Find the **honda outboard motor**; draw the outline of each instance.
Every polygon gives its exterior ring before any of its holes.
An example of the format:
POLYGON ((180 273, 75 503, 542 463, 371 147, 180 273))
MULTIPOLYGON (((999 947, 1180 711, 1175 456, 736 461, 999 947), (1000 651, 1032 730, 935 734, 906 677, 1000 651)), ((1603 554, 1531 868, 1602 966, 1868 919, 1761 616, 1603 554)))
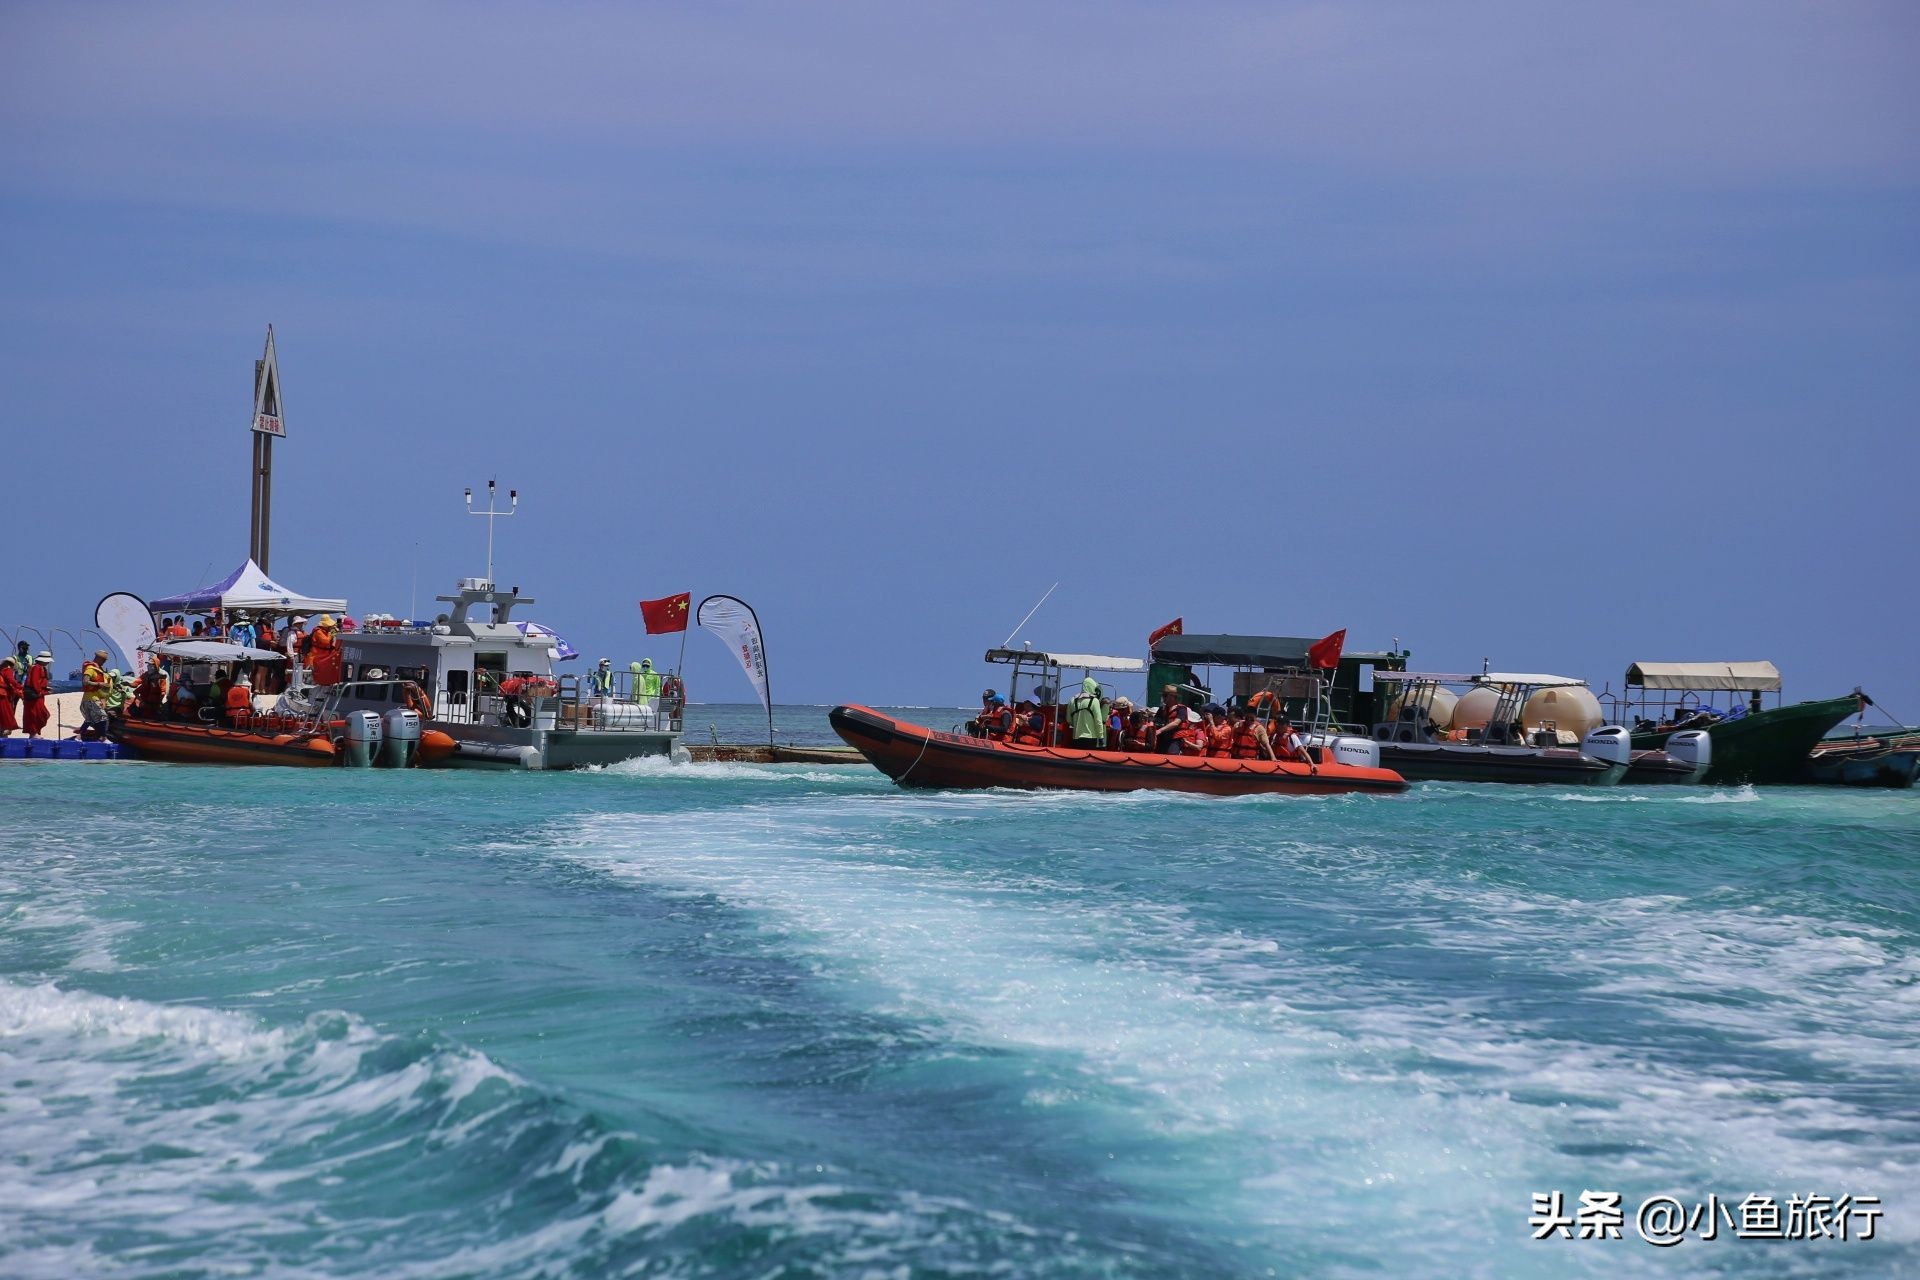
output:
POLYGON ((1579 744, 1581 753, 1612 765, 1609 777, 1598 780, 1607 783, 1618 782, 1625 773, 1631 759, 1631 742, 1628 730, 1618 725, 1605 725, 1588 732, 1579 744))
POLYGON ((1381 768, 1381 756, 1379 744, 1371 739, 1345 735, 1333 737, 1330 747, 1323 755, 1331 762, 1353 767, 1370 768, 1381 768))
POLYGON ((341 762, 348 767, 370 767, 378 757, 383 737, 380 717, 376 712, 362 710, 347 713, 344 720, 345 727, 341 750, 341 762))
POLYGON ((422 730, 421 720, 417 712, 404 708, 392 708, 381 717, 385 745, 379 762, 387 767, 400 768, 411 767, 415 762, 419 748, 422 730))
POLYGON ((1692 767, 1685 781, 1693 784, 1703 780, 1710 767, 1712 759, 1711 738, 1707 730, 1694 729, 1676 732, 1670 735, 1665 744, 1665 750, 1672 760, 1692 767))

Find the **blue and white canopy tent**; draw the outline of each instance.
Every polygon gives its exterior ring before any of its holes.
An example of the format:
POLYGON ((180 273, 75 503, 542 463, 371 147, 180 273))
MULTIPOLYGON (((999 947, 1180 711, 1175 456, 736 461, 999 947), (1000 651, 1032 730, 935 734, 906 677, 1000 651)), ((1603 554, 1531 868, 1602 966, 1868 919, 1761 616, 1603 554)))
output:
POLYGON ((149 601, 149 607, 155 614, 178 613, 206 613, 218 609, 279 614, 294 613, 345 613, 346 599, 309 597, 278 584, 250 558, 219 583, 173 596, 149 601))

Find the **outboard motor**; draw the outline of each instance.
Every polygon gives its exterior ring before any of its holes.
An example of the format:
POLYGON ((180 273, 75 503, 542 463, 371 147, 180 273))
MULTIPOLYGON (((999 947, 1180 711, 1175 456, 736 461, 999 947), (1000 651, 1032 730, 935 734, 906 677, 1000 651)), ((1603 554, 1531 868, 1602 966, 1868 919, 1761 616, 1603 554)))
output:
POLYGON ((1381 768, 1381 756, 1379 744, 1371 739, 1345 735, 1332 737, 1330 748, 1323 754, 1331 762, 1352 767, 1381 768))
POLYGON ((375 712, 363 710, 346 713, 344 721, 344 736, 341 746, 341 762, 348 767, 370 767, 378 757, 383 737, 380 716, 375 712))
POLYGON ((415 763, 421 739, 422 727, 418 713, 410 709, 396 707, 387 711, 381 719, 385 745, 380 758, 382 766, 407 769, 415 763))
POLYGON ((1604 761, 1611 766, 1610 775, 1599 780, 1606 783, 1618 782, 1625 773, 1631 759, 1631 739, 1627 728, 1615 725, 1605 725, 1587 732, 1579 747, 1582 754, 1604 761))
POLYGON ((1665 744, 1665 749, 1670 759, 1691 766, 1691 770, 1684 782, 1695 783, 1703 780, 1711 765, 1712 758, 1711 737, 1707 730, 1694 729, 1676 732, 1670 735, 1665 744))

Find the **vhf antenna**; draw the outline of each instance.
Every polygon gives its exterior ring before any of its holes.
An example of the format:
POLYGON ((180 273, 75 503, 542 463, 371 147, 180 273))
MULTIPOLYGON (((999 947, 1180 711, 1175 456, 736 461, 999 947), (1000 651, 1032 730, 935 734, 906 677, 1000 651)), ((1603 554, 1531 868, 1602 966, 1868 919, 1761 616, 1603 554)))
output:
POLYGON ((510 518, 517 510, 517 490, 509 490, 510 508, 504 512, 496 510, 496 481, 490 478, 487 484, 488 508, 484 511, 473 510, 473 491, 471 487, 465 488, 465 500, 469 515, 483 517, 488 520, 488 541, 486 581, 488 590, 494 589, 494 523, 498 518, 510 518))

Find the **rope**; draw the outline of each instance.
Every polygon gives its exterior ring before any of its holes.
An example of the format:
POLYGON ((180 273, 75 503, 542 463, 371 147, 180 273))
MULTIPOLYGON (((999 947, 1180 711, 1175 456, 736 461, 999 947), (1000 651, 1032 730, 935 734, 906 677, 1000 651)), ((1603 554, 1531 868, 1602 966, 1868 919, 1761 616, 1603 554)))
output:
POLYGON ((896 783, 904 783, 906 779, 923 759, 926 750, 931 740, 931 732, 926 732, 923 736, 921 748, 914 761, 904 772, 895 779, 896 783))

